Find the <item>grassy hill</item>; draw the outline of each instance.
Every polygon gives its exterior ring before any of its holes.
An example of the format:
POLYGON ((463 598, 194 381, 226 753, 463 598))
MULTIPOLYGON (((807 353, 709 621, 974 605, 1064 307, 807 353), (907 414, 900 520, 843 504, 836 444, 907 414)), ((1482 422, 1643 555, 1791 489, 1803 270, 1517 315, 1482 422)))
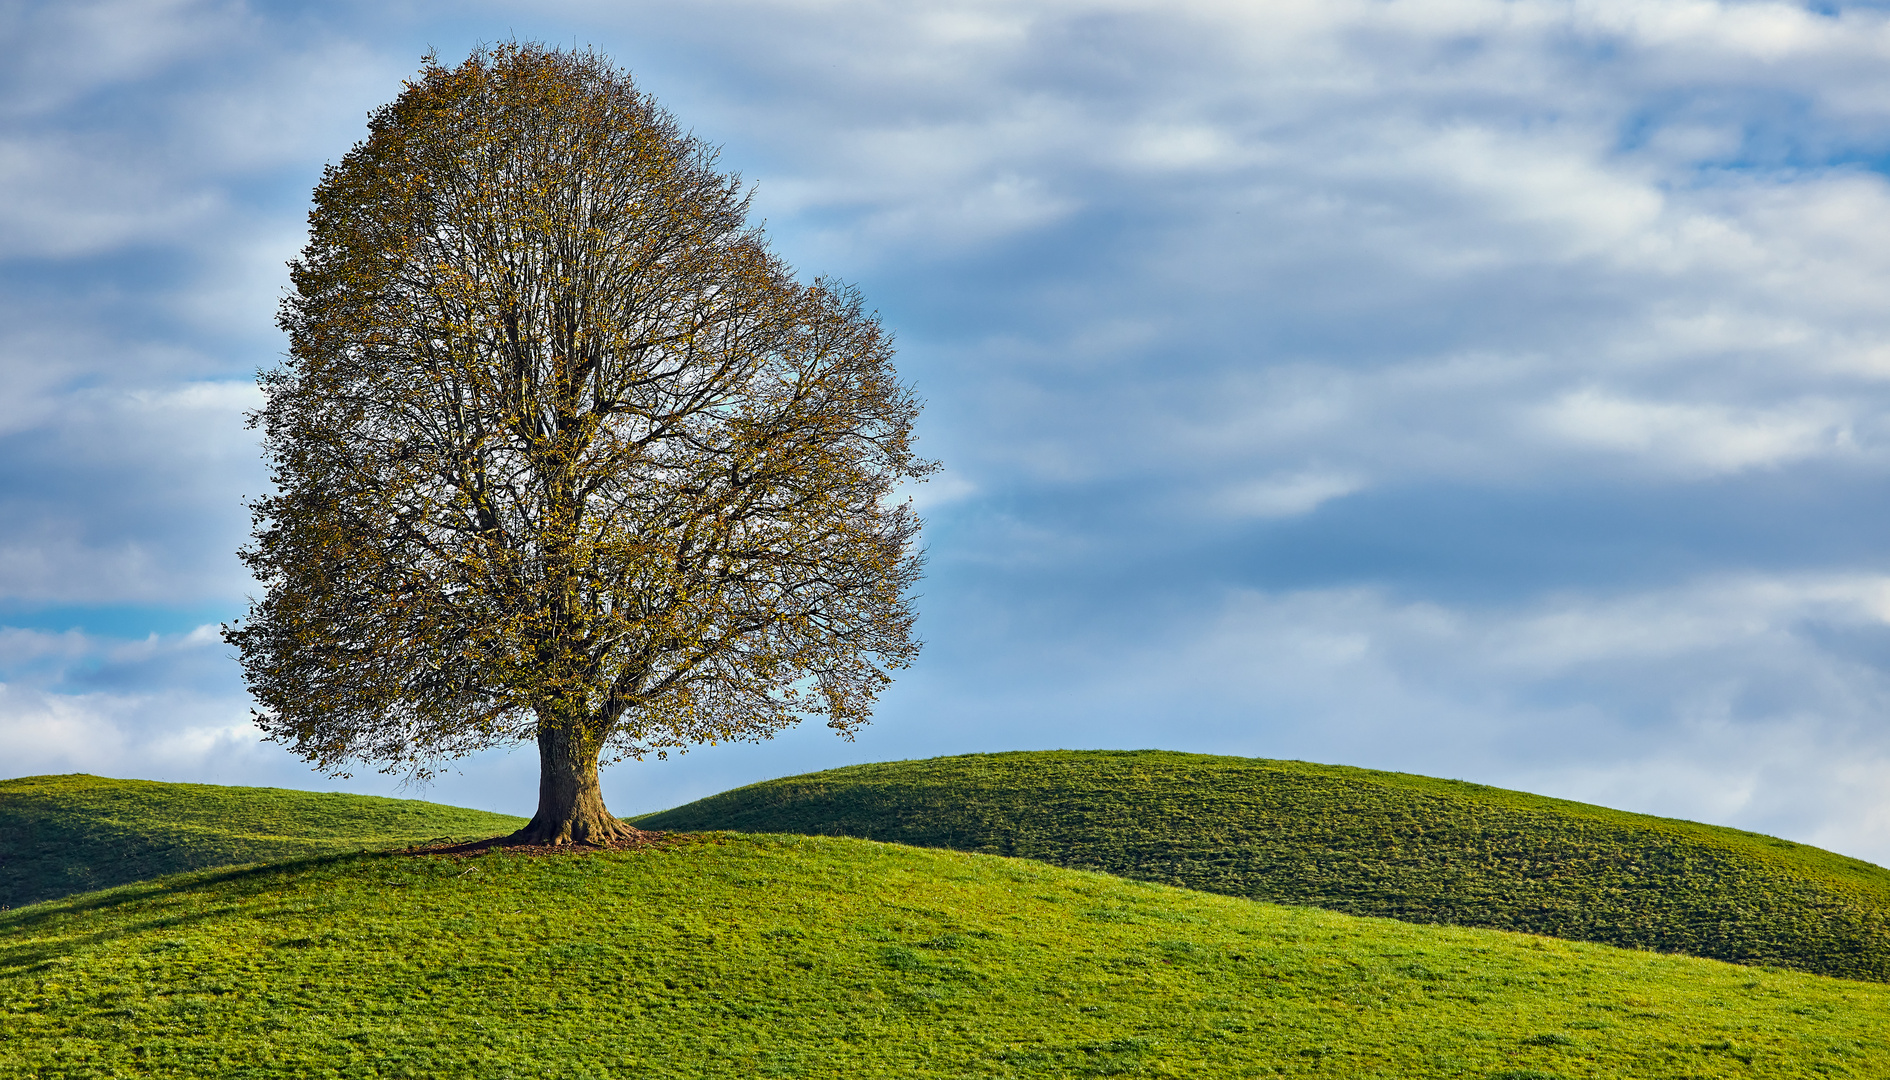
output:
POLYGON ((644 828, 842 835, 1027 858, 1231 895, 1425 923, 1498 928, 1890 982, 1890 870, 1811 847, 1737 830, 1641 815, 1454 781, 1307 763, 1142 751, 991 754, 858 766, 764 782, 639 819, 644 828))
POLYGON ((0 909, 188 870, 373 848, 395 847, 435 838, 488 836, 517 829, 524 819, 410 800, 288 790, 118 780, 78 774, 0 780, 0 909))
POLYGON ((839 838, 727 835, 664 849, 533 859, 499 852, 468 860, 361 853, 265 867, 205 871, 0 913, 0 1078, 109 1076, 748 1077, 1473 1077, 1479 1080, 1890 1076, 1890 986, 1492 931, 1418 925, 1257 903, 1016 860, 839 838))

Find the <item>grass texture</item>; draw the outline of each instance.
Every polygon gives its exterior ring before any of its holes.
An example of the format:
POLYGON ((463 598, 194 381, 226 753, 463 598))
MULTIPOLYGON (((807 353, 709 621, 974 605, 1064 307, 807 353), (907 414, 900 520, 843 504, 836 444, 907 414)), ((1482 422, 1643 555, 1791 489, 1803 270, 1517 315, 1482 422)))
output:
POLYGON ((436 838, 474 838, 515 831, 524 819, 410 800, 274 789, 119 780, 77 774, 0 780, 0 909, 188 870, 403 845, 436 838))
POLYGON ((823 837, 718 835, 661 849, 535 859, 497 852, 469 860, 360 853, 264 867, 205 871, 0 913, 0 1078, 163 1077, 985 1077, 1472 1077, 1478 1080, 1890 1076, 1890 986, 1492 931, 1418 925, 1247 901, 1004 858, 823 837))
POLYGON ((636 820, 644 828, 842 835, 1020 857, 1230 895, 1424 923, 1496 928, 1890 982, 1890 870, 1811 847, 1731 829, 1641 815, 1460 782, 1337 766, 1165 752, 1058 752, 973 755, 852 767, 759 783, 636 820))

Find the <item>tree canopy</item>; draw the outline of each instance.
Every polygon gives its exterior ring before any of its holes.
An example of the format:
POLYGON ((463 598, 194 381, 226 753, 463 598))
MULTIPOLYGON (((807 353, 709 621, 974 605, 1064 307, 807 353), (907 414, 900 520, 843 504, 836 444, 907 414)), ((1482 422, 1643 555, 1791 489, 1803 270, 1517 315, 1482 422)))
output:
POLYGON ((323 175, 278 320, 290 339, 287 359, 261 376, 267 402, 256 414, 275 491, 252 502, 255 532, 242 557, 266 588, 226 637, 238 649, 264 732, 336 775, 362 762, 426 777, 445 760, 508 742, 536 740, 541 762, 540 810, 520 838, 552 842, 608 840, 622 830, 597 794, 597 764, 709 742, 765 738, 807 716, 846 733, 868 720, 878 691, 917 653, 909 591, 920 573, 919 520, 896 490, 934 468, 912 449, 917 400, 894 372, 892 341, 855 289, 826 280, 803 285, 767 247, 739 178, 601 55, 507 42, 447 68, 430 56, 396 100, 372 114, 368 137, 323 175))

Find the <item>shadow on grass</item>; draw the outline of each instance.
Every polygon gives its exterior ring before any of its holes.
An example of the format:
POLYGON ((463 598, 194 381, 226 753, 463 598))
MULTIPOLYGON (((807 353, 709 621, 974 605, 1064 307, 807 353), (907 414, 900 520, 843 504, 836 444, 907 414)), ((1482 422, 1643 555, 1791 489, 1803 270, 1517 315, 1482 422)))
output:
POLYGON ((0 914, 0 939, 11 939, 46 930, 61 919, 101 913, 156 900, 175 904, 208 892, 216 893, 212 907, 118 924, 107 930, 61 937, 56 940, 0 943, 0 974, 16 973, 79 949, 150 930, 190 926, 230 912, 241 900, 258 896, 286 878, 365 859, 393 857, 390 851, 360 851, 315 856, 282 862, 244 865, 189 872, 70 898, 48 901, 0 914))

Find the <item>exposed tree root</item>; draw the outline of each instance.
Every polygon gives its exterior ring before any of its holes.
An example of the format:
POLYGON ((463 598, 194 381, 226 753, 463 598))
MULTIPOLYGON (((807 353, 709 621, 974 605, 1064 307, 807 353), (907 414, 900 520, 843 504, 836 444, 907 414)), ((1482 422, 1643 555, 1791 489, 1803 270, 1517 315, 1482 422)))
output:
POLYGON ((644 834, 606 812, 598 812, 560 821, 546 821, 536 817, 524 827, 505 838, 508 846, 531 845, 561 846, 580 845, 607 847, 634 841, 644 834))
POLYGON ((665 848, 702 839, 694 834, 644 831, 623 825, 622 835, 601 844, 592 842, 555 844, 518 840, 519 833, 462 843, 412 847, 394 853, 409 856, 444 856, 456 859, 470 858, 493 853, 532 856, 575 855, 603 851, 624 851, 665 848))

